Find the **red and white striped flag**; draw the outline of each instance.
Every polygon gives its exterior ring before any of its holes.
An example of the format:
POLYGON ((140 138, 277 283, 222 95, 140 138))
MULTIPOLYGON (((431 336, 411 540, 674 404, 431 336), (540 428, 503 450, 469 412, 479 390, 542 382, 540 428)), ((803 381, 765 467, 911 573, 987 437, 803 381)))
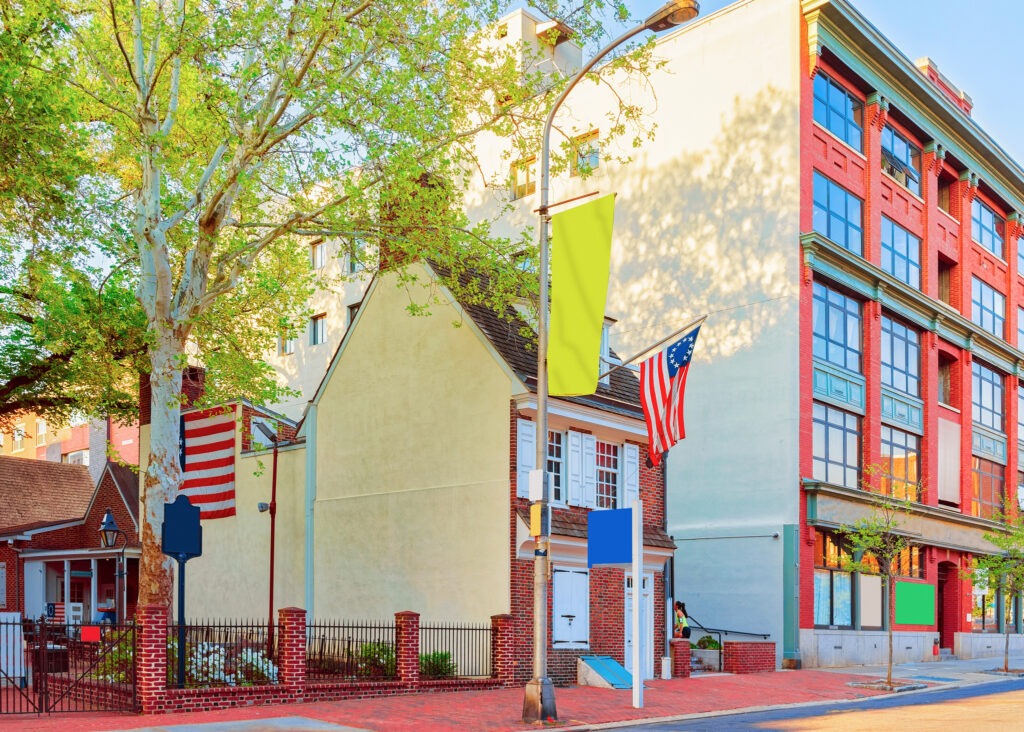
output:
POLYGON ((663 453, 685 436, 683 404, 686 378, 695 343, 699 330, 699 326, 672 345, 640 363, 640 397, 649 436, 648 451, 651 462, 655 466, 659 464, 663 453))
POLYGON ((192 504, 200 509, 200 519, 220 518, 235 515, 235 406, 219 407, 183 414, 181 427, 182 437, 181 459, 184 475, 181 493, 187 496, 192 504))

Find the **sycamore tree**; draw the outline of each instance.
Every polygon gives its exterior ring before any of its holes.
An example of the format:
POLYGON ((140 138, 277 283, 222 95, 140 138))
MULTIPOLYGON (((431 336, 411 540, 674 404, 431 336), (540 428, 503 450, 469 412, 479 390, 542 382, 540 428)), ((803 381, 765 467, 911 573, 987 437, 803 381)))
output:
POLYGON ((909 540, 901 528, 911 510, 910 499, 889 496, 879 492, 872 482, 877 471, 866 469, 863 489, 871 494, 869 512, 860 518, 839 528, 847 540, 851 554, 843 559, 844 571, 881 575, 887 621, 887 638, 888 644, 886 685, 892 688, 893 648, 893 626, 895 622, 895 589, 894 584, 902 554, 910 547, 909 540))
MULTIPOLYGON (((984 577, 990 587, 1001 587, 1003 591, 1011 597, 1019 597, 1024 590, 1024 515, 1016 511, 1013 515, 999 517, 1003 523, 1000 529, 986 533, 983 537, 997 549, 997 553, 976 556, 973 561, 973 571, 971 578, 976 582, 980 575, 984 577)), ((1006 628, 1004 647, 1004 655, 1003 672, 1009 672, 1009 647, 1010 631, 1006 628)))
MULTIPOLYGON (((256 383, 269 394, 274 380, 257 355, 299 322, 310 282, 301 275, 309 240, 336 236, 356 256, 399 264, 422 256, 438 262, 449 286, 465 299, 498 307, 527 290, 533 278, 522 270, 522 254, 531 255, 531 236, 513 242, 492 236, 486 223, 468 223, 459 195, 477 168, 471 141, 484 131, 508 138, 511 150, 534 150, 546 107, 565 78, 533 62, 551 57, 550 46, 531 49, 496 43, 491 22, 507 9, 505 2, 458 0, 197 0, 56 0, 64 13, 61 67, 73 70, 69 87, 84 110, 96 180, 113 190, 102 224, 114 243, 111 259, 136 274, 135 296, 144 326, 145 362, 152 389, 149 466, 144 478, 139 603, 171 603, 170 562, 161 554, 156 530, 182 481, 177 452, 181 370, 189 359, 207 366, 210 400, 233 396, 256 383), (465 278, 468 268, 485 278, 465 278)), ((602 39, 599 11, 623 13, 624 3, 586 0, 565 4, 550 0, 534 4, 577 30, 580 44, 602 39)), ((644 134, 640 110, 623 103, 608 128, 618 134, 644 134)), ((613 64, 643 74, 652 64, 649 44, 613 64)))

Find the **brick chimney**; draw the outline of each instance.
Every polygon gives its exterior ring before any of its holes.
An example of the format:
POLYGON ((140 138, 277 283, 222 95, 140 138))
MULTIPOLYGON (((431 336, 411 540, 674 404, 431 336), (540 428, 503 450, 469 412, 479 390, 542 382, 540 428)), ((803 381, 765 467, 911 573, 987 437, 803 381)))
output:
MULTIPOLYGON (((205 389, 205 369, 197 366, 190 366, 182 371, 182 392, 183 398, 182 409, 190 408, 203 394, 205 389)), ((139 425, 151 424, 151 388, 148 374, 140 374, 139 405, 140 410, 139 425)))

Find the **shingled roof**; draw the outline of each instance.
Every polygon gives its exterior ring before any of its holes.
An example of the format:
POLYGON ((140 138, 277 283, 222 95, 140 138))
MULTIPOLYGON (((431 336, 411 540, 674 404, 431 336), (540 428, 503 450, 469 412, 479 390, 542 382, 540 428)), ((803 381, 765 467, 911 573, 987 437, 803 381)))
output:
MULTIPOLYGON (((535 340, 524 337, 523 332, 533 334, 533 330, 512 306, 508 306, 502 315, 483 305, 461 302, 460 304, 510 367, 532 392, 537 390, 537 353, 535 340)), ((594 395, 554 398, 618 413, 628 417, 643 418, 639 397, 639 380, 635 373, 626 367, 610 373, 608 385, 599 384, 594 395)), ((486 290, 486 278, 480 275, 462 274, 459 280, 468 284, 470 277, 477 277, 477 288, 486 290)), ((445 273, 447 269, 435 263, 430 266, 439 273, 445 273)))
POLYGON ((27 459, 0 455, 0 533, 7 534, 83 519, 95 489, 93 481, 86 466, 27 459))
MULTIPOLYGON (((588 520, 586 514, 556 510, 552 511, 550 528, 552 534, 586 539, 588 535, 588 520)), ((676 545, 672 537, 659 527, 644 525, 643 530, 643 542, 644 546, 675 549, 676 545)), ((519 517, 528 526, 530 522, 529 509, 520 508, 516 510, 519 517)))
POLYGON ((108 461, 106 468, 110 473, 137 525, 139 517, 139 476, 136 468, 119 464, 112 461, 108 461))

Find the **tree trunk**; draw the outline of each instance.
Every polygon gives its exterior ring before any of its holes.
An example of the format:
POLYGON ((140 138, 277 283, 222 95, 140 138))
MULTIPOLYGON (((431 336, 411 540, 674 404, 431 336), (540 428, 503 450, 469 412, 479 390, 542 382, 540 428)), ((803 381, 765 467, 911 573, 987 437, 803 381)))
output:
POLYGON ((1004 665, 1003 672, 1009 672, 1009 654, 1010 632, 1009 627, 1005 627, 1005 620, 1004 623, 1004 665))
POLYGON ((885 576, 886 590, 886 597, 888 617, 888 655, 886 685, 892 687, 893 651, 893 627, 895 618, 894 605, 894 597, 892 576, 885 576))
POLYGON ((144 517, 142 524, 142 554, 139 573, 139 604, 157 604, 171 609, 173 586, 173 560, 161 552, 161 538, 157 533, 162 525, 165 503, 173 502, 181 485, 182 473, 179 461, 179 422, 182 373, 180 359, 183 348, 172 334, 159 333, 150 353, 151 413, 149 463, 144 479, 142 502, 144 517))

